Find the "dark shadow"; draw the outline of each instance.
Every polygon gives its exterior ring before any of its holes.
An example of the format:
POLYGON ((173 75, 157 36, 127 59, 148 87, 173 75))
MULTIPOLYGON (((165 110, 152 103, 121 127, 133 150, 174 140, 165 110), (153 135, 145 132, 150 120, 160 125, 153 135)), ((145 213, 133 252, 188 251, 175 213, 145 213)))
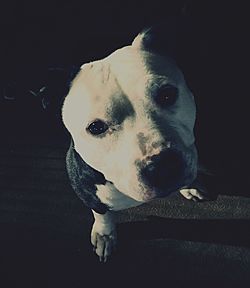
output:
POLYGON ((189 219, 169 219, 156 216, 148 217, 149 221, 143 222, 124 223, 119 225, 119 231, 121 238, 127 241, 129 237, 126 236, 129 230, 129 235, 133 235, 131 241, 144 239, 148 240, 159 239, 171 239, 209 243, 219 243, 224 245, 228 245, 250 247, 250 233, 249 229, 250 225, 250 219, 215 219, 211 220, 189 219))
POLYGON ((10 287, 81 287, 103 285, 116 286, 118 282, 126 287, 133 285, 147 285, 157 287, 163 282, 174 287, 189 287, 194 284, 202 284, 202 288, 221 285, 237 285, 241 286, 249 281, 249 260, 244 262, 244 254, 246 250, 231 246, 209 245, 213 242, 232 245, 249 246, 249 222, 242 220, 217 221, 164 219, 157 217, 152 217, 149 222, 145 223, 138 222, 136 223, 120 224, 118 232, 119 240, 118 250, 106 264, 99 263, 98 258, 93 254, 89 240, 89 234, 74 235, 55 231, 50 229, 17 224, 0 226, 1 234, 0 247, 2 267, 2 274, 10 287), (196 243, 186 242, 181 240, 191 240, 196 243), (204 243, 199 245, 198 240, 204 243))

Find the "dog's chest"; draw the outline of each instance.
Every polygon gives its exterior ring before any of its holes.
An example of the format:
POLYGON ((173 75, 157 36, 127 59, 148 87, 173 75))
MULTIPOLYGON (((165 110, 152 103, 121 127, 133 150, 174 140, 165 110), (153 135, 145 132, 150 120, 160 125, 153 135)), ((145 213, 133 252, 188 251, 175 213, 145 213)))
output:
POLYGON ((142 204, 142 202, 137 201, 129 197, 122 193, 118 190, 116 188, 111 182, 108 182, 104 185, 96 185, 97 189, 97 190, 96 194, 101 201, 103 203, 109 206, 111 210, 115 211, 122 210, 128 208, 137 206, 142 204))

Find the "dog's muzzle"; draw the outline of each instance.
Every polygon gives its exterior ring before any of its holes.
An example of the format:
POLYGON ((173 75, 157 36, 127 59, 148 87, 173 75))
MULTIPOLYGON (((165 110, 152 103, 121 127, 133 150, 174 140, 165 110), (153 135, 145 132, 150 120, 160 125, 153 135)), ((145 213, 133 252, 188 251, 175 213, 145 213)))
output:
POLYGON ((143 184, 156 191, 157 197, 161 196, 165 196, 171 192, 179 188, 179 187, 183 181, 185 172, 186 166, 183 156, 179 151, 171 149, 162 152, 158 154, 151 157, 146 162, 141 163, 140 176, 143 184))

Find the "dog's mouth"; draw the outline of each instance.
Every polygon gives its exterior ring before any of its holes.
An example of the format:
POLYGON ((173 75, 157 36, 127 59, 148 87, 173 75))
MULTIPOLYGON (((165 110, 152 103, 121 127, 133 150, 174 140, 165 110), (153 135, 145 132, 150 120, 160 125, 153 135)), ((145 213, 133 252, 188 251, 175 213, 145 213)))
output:
POLYGON ((140 183, 139 185, 141 190, 142 196, 145 201, 158 197, 165 197, 181 188, 186 184, 186 180, 189 176, 187 174, 187 162, 185 158, 182 153, 176 150, 167 150, 151 157, 150 161, 142 161, 137 164, 139 168, 138 177, 140 183))

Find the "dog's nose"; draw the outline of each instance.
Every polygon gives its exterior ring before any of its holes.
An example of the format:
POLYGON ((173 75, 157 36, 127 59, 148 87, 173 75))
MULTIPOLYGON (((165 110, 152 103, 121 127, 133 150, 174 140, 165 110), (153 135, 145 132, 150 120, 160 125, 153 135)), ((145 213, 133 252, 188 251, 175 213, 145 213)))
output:
POLYGON ((152 156, 150 163, 145 166, 141 171, 142 178, 145 183, 153 187, 162 189, 167 188, 171 188, 175 187, 178 182, 182 179, 184 173, 184 169, 185 165, 183 157, 178 151, 172 150, 168 150, 160 153, 160 154, 152 156))

